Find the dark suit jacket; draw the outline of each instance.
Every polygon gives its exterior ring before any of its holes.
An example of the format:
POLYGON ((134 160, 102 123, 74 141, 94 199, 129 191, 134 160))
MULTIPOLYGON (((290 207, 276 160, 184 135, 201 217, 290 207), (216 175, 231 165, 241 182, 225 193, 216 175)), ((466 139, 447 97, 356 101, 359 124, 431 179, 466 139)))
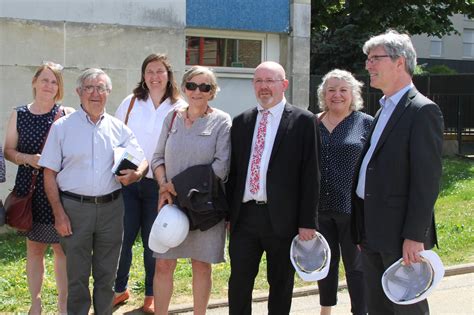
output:
POLYGON ((196 165, 189 167, 172 178, 173 183, 177 194, 176 198, 179 206, 188 216, 190 223, 190 230, 200 229, 202 231, 209 229, 224 219, 228 211, 228 207, 221 181, 215 174, 211 164, 206 165, 196 165))
MULTIPOLYGON (((317 206, 319 198, 319 177, 318 146, 319 134, 314 115, 308 111, 291 105, 287 103, 282 114, 272 151, 266 176, 267 190, 267 200, 272 226, 276 234, 283 237, 292 237, 298 233, 298 228, 316 228, 317 217, 317 206)), ((254 108, 234 117, 231 133, 232 152, 229 178, 226 188, 230 210, 231 233, 238 220, 245 187, 247 172, 250 160, 252 141, 258 109, 254 108)))
POLYGON ((358 244, 365 239, 370 249, 383 252, 400 252, 404 238, 425 243, 425 249, 432 248, 437 242, 434 221, 434 205, 438 195, 442 168, 443 119, 442 114, 438 106, 420 93, 413 87, 401 99, 384 129, 370 161, 367 167, 364 202, 362 207, 359 199, 355 193, 361 163, 370 145, 370 138, 377 122, 380 111, 376 115, 367 141, 360 156, 353 184, 352 235, 354 242, 358 244))

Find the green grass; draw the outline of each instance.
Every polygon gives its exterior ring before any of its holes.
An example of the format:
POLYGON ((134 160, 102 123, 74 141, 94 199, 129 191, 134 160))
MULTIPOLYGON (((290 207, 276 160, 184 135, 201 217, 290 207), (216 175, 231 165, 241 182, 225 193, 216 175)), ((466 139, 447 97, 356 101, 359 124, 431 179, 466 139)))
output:
MULTIPOLYGON (((438 237, 440 248, 436 249, 446 266, 465 263, 474 262, 474 161, 460 158, 446 158, 444 162, 443 176, 440 196, 437 201, 435 213, 436 217, 438 237)), ((25 242, 24 238, 11 234, 0 235, 0 312, 27 312, 29 307, 29 295, 26 282, 25 261, 25 242)), ((184 259, 179 261, 175 274, 175 288, 172 303, 192 303, 192 276, 190 263, 184 259)), ((134 246, 134 258, 132 264, 132 272, 129 286, 132 291, 133 299, 128 303, 140 307, 143 300, 144 282, 144 272, 142 262, 142 252, 141 241, 137 240, 134 246)), ((52 251, 48 250, 46 257, 46 274, 42 294, 44 311, 50 313, 56 311, 56 293, 52 261, 52 251)), ((213 286, 211 299, 225 298, 227 294, 227 283, 230 273, 227 255, 227 263, 213 265, 213 286)), ((265 257, 263 257, 260 271, 255 283, 256 290, 265 290, 269 287, 266 282, 265 257)), ((297 277, 295 286, 307 285, 297 277)))
POLYGON ((436 203, 435 214, 439 245, 439 249, 436 250, 441 257, 445 265, 450 265, 470 262, 474 262, 474 161, 463 159, 452 159, 445 160, 443 171, 443 176, 440 195, 436 203))

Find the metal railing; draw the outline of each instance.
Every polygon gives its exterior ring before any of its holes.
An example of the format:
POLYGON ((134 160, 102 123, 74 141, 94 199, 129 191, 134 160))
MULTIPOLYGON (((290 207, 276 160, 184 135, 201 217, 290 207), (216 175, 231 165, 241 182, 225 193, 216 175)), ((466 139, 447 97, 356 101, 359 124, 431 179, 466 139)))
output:
MULTIPOLYGON (((418 90, 439 105, 444 117, 445 129, 445 135, 454 137, 458 142, 459 153, 461 153, 463 143, 474 141, 474 75, 453 75, 449 76, 445 75, 419 76, 413 78, 414 83, 418 90)), ((363 91, 364 107, 363 111, 373 116, 380 107, 379 100, 383 94, 378 90, 370 88, 369 79, 367 76, 357 76, 357 79, 365 83, 363 91)), ((317 88, 321 81, 322 76, 312 75, 311 80, 310 110, 314 112, 319 112, 317 97, 317 88)))

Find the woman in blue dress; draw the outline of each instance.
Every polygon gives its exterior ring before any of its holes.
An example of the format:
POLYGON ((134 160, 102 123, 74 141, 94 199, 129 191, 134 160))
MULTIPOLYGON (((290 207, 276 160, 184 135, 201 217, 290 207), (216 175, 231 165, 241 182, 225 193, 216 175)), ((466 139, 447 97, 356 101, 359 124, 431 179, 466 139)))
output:
POLYGON ((362 83, 358 81, 347 71, 335 69, 325 75, 321 84, 318 89, 318 96, 321 112, 318 117, 322 145, 321 150, 321 185, 318 217, 319 225, 319 232, 324 235, 331 249, 331 256, 330 269, 327 277, 318 282, 320 294, 321 315, 330 315, 332 306, 337 304, 338 270, 341 255, 343 260, 351 303, 351 313, 356 314, 367 314, 366 307, 362 269, 359 249, 352 243, 350 234, 351 196, 352 179, 356 163, 368 134, 373 118, 359 111, 363 106, 361 94, 362 83))
MULTIPOLYGON (((66 261, 64 253, 59 243, 59 238, 54 226, 54 218, 51 207, 45 193, 43 183, 43 172, 38 163, 41 153, 42 146, 57 113, 61 109, 58 103, 62 100, 64 93, 63 89, 62 66, 51 62, 46 62, 36 70, 32 80, 32 85, 34 100, 29 104, 15 108, 10 117, 7 128, 4 149, 5 158, 18 166, 15 182, 15 188, 20 196, 28 194, 32 178, 32 171, 39 170, 32 201, 33 226, 31 231, 18 233, 26 236, 27 258, 26 269, 28 286, 31 297, 31 305, 28 314, 41 314, 42 309, 41 300, 41 289, 44 277, 44 254, 50 244, 54 253, 54 266, 58 297, 58 313, 66 314, 67 292, 66 261)), ((64 108, 61 116, 74 110, 71 108, 64 108)))

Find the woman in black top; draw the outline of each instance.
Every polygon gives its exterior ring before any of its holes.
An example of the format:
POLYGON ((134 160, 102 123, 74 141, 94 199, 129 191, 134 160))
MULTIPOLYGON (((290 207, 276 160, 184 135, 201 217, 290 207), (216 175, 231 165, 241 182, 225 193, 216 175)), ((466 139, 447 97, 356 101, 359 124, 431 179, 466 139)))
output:
POLYGON ((321 188, 319 206, 319 232, 323 234, 330 246, 332 252, 329 273, 326 278, 318 282, 320 294, 321 315, 331 314, 331 307, 337 304, 338 269, 341 253, 343 260, 351 303, 351 313, 356 314, 367 314, 366 308, 363 278, 359 249, 351 242, 350 231, 351 197, 352 178, 357 161, 370 128, 373 118, 359 111, 363 106, 361 94, 362 83, 358 81, 347 71, 336 69, 326 74, 318 90, 319 105, 322 112, 318 114, 318 118, 322 144, 321 149, 321 188))

